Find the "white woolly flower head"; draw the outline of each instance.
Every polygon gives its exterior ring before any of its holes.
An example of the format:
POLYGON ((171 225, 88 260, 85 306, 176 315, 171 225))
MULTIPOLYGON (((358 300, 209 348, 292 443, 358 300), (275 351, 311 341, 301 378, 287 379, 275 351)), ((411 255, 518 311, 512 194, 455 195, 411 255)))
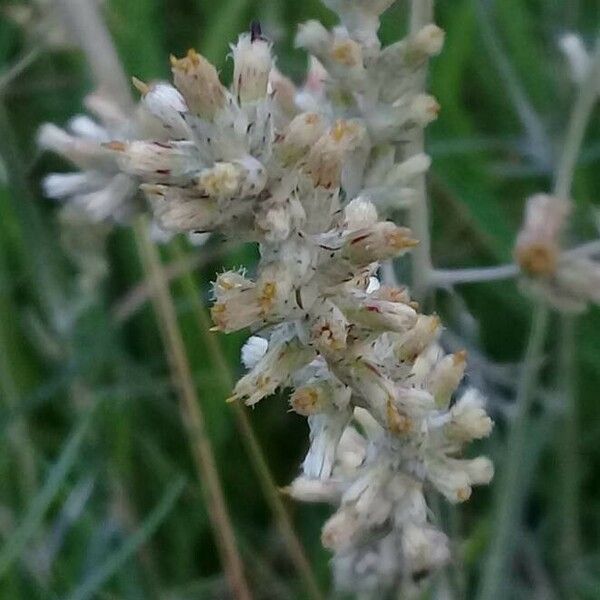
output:
MULTIPOLYGON (((401 142, 436 118, 439 107, 434 98, 420 91, 427 59, 440 51, 444 33, 432 25, 383 50, 376 35, 380 16, 393 0, 331 0, 327 4, 339 13, 341 25, 330 31, 315 21, 301 26, 295 43, 313 54, 306 82, 298 89, 273 68, 272 48, 256 25, 233 46, 233 83, 227 89, 214 66, 192 49, 182 58, 171 57, 173 83, 133 81, 142 95, 139 113, 145 115, 145 126, 125 133, 109 123, 119 122, 104 111, 103 129, 81 118, 71 124, 72 134, 50 127, 41 132, 42 143, 69 157, 84 172, 46 181, 50 194, 67 196, 111 190, 114 198, 124 198, 139 186, 160 232, 201 234, 215 231, 259 244, 260 258, 254 277, 240 270, 225 271, 216 278, 211 315, 216 329, 226 333, 248 328, 254 333, 241 352, 247 372, 237 383, 230 399, 252 406, 278 390, 289 390, 291 410, 308 418, 309 446, 299 475, 286 491, 301 500, 331 502, 334 511, 321 532, 323 544, 332 551, 336 580, 341 587, 384 594, 421 578, 449 560, 447 538, 430 523, 424 490, 435 488, 453 503, 467 500, 473 486, 488 483, 494 471, 488 458, 461 459, 465 444, 490 433, 491 422, 476 391, 455 398, 467 364, 464 351, 446 355, 438 342, 441 326, 438 316, 422 314, 406 289, 380 285, 375 276, 382 262, 402 256, 419 243, 408 228, 384 218, 387 211, 408 206, 431 159, 401 142)), ((540 229, 533 217, 532 234, 554 243, 556 232, 540 229)), ((570 286, 582 285, 583 270, 572 272, 570 286)), ((101 202, 106 215, 114 208, 101 202)))

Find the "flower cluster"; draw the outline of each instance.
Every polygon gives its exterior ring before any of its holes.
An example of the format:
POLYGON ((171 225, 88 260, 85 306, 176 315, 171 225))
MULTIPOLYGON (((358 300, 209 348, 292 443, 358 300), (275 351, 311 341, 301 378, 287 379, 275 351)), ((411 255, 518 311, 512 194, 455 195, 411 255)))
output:
POLYGON ((106 146, 113 138, 127 139, 133 136, 139 127, 137 122, 108 97, 98 93, 86 97, 86 106, 93 117, 79 115, 70 120, 65 130, 51 124, 44 124, 37 135, 40 147, 60 154, 81 171, 70 173, 56 173, 46 176, 43 182, 44 193, 47 197, 68 202, 68 206, 78 209, 94 222, 109 220, 124 221, 140 208, 137 198, 139 184, 136 179, 122 172, 112 153, 106 146))
MULTIPOLYGON (((87 172, 46 181, 48 195, 81 197, 80 183, 98 182, 93 191, 118 198, 110 188, 116 180, 141 187, 158 227, 169 232, 219 232, 259 243, 261 258, 255 278, 239 270, 221 273, 215 282, 212 315, 216 328, 226 333, 248 327, 255 332, 242 352, 248 372, 237 384, 231 399, 253 405, 280 388, 292 388, 291 409, 309 418, 310 446, 299 477, 287 488, 291 495, 302 500, 331 502, 336 510, 323 529, 323 544, 333 551, 336 578, 341 588, 377 590, 412 582, 448 561, 447 539, 430 521, 424 494, 429 485, 454 503, 468 499, 473 485, 489 483, 493 470, 488 458, 460 459, 464 444, 489 434, 492 425, 479 394, 471 388, 454 397, 465 370, 465 352, 445 355, 439 343, 439 318, 422 314, 405 289, 380 285, 376 275, 381 262, 403 255, 417 243, 409 229, 378 217, 390 208, 409 204, 416 198, 414 183, 430 166, 427 155, 407 155, 403 139, 435 118, 439 107, 433 98, 419 92, 427 60, 441 50, 444 32, 433 25, 383 49, 377 37, 380 15, 394 0, 327 0, 327 4, 339 14, 342 24, 330 32, 315 21, 301 26, 296 42, 313 56, 306 82, 299 90, 274 67, 270 44, 255 25, 232 46, 234 67, 232 87, 224 87, 213 65, 193 50, 171 61, 174 82, 134 83, 142 93, 142 112, 153 119, 154 135, 119 135, 96 145, 103 162, 90 166, 69 153, 78 139, 48 141, 48 130, 41 136, 47 145, 65 153, 87 172)), ((126 194, 113 204, 123 206, 126 194)))
POLYGON ((600 264, 582 246, 582 251, 564 252, 561 239, 571 208, 571 202, 557 197, 541 193, 533 196, 527 200, 523 224, 515 243, 515 258, 524 276, 522 285, 527 292, 544 300, 557 310, 567 312, 581 312, 591 303, 600 304, 600 264))

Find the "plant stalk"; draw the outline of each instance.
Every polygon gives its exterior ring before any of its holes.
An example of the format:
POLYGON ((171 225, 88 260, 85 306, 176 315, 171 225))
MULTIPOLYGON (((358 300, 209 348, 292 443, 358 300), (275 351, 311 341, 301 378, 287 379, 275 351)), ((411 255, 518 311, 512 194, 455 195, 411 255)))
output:
MULTIPOLYGON (((559 322, 559 389, 564 409, 563 433, 560 437, 559 466, 560 470, 560 482, 559 503, 561 508, 559 552, 559 562, 562 566, 562 585, 567 598, 573 597, 572 575, 581 551, 579 508, 579 497, 580 473, 578 452, 579 438, 575 395, 576 383, 576 319, 570 315, 561 315, 559 322)), ((598 97, 598 81, 600 77, 600 37, 599 35, 588 75, 580 89, 566 135, 562 157, 557 169, 554 185, 554 195, 570 200, 577 161, 587 126, 598 97)))
POLYGON ((170 292, 164 276, 159 255, 155 246, 149 238, 146 223, 140 220, 136 223, 134 228, 136 241, 145 271, 154 289, 153 300, 154 306, 175 386, 178 392, 180 414, 188 436, 204 494, 206 505, 224 570, 234 597, 243 600, 251 600, 252 596, 245 578, 242 561, 238 550, 232 525, 230 521, 211 443, 206 430, 205 421, 177 321, 177 316, 170 292))
POLYGON ((93 79, 100 90, 117 103, 124 111, 133 110, 134 106, 130 91, 130 86, 109 32, 100 13, 98 2, 87 0, 57 0, 57 5, 61 12, 62 17, 69 30, 75 37, 88 62, 93 79))
MULTIPOLYGON (((412 293, 417 300, 422 301, 427 292, 429 278, 432 268, 430 229, 428 201, 426 183, 426 175, 422 174, 415 181, 414 185, 416 196, 414 201, 409 210, 409 225, 415 237, 420 241, 411 253, 412 279, 412 293)), ((434 0, 411 0, 410 33, 414 34, 433 21, 434 0)), ((412 156, 424 152, 424 130, 416 127, 407 145, 407 156, 412 156)), ((427 71, 424 67, 422 75, 421 89, 416 91, 425 91, 427 71)))
POLYGON ((517 390, 516 403, 516 413, 508 435, 504 467, 498 479, 496 508, 494 512, 494 531, 485 566, 478 596, 479 600, 495 600, 501 597, 506 566, 512 553, 515 534, 515 524, 520 523, 522 506, 527 494, 527 485, 523 480, 523 457, 526 451, 530 411, 533 401, 542 359, 550 312, 546 304, 540 303, 534 309, 533 319, 517 390))
POLYGON ((580 474, 578 450, 579 444, 579 435, 577 419, 577 408, 575 398, 576 359, 575 336, 575 318, 564 315, 559 320, 559 377, 558 386, 563 408, 558 448, 560 481, 558 492, 559 520, 559 538, 558 559, 562 572, 562 582, 565 598, 574 598, 572 582, 573 573, 577 566, 577 559, 581 554, 581 548, 579 524, 579 494, 580 474))

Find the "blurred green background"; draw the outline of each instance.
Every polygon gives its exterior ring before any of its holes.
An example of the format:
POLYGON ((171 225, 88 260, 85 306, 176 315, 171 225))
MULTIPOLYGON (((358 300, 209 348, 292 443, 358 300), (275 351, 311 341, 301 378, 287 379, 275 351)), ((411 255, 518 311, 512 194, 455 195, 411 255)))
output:
MULTIPOLYGON (((63 124, 81 109, 82 99, 92 86, 83 57, 75 49, 39 47, 41 17, 52 12, 52 2, 37 3, 25 29, 9 18, 9 2, 3 1, 0 25, 0 599, 50 598, 157 599, 227 598, 227 592, 155 319, 131 229, 71 229, 59 222, 57 206, 41 197, 39 181, 48 172, 70 168, 54 156, 40 153, 35 144, 36 129, 46 121, 63 124), (80 276, 82 266, 106 276, 91 294, 80 276), (32 52, 28 66, 14 78, 1 77, 32 52)), ((438 268, 509 263, 526 196, 550 189, 552 168, 576 92, 557 41, 564 32, 576 31, 591 48, 600 22, 600 3, 587 0, 438 0, 437 21, 447 32, 445 52, 433 62, 429 86, 443 107, 438 121, 427 130, 427 147, 434 160, 429 180, 433 219, 433 257, 438 268)), ((517 552, 503 598, 600 598, 600 312, 595 307, 576 321, 576 420, 569 453, 577 476, 565 479, 564 409, 553 392, 561 375, 556 366, 557 339, 552 337, 528 437, 526 514, 522 526, 515 520, 517 552), (575 497, 578 559, 567 565, 562 550, 565 486, 575 497)), ((213 240, 198 250, 179 239, 161 250, 164 262, 177 268, 193 260, 194 270, 172 281, 172 293, 248 577, 257 598, 304 598, 305 590, 285 552, 225 399, 230 393, 228 378, 215 351, 215 338, 234 374, 240 374, 239 350, 247 334, 210 337, 198 314, 210 301, 209 283, 217 270, 256 263, 256 248, 213 240)), ((146 80, 169 77, 168 56, 195 47, 229 76, 228 45, 257 17, 275 44, 279 68, 300 83, 307 58, 292 47, 296 24, 314 17, 332 26, 334 16, 316 0, 107 0, 105 14, 127 72, 146 80)), ((483 448, 502 467, 506 421, 510 419, 515 375, 528 332, 531 305, 513 281, 464 286, 437 295, 434 309, 443 315, 449 337, 471 341, 471 379, 485 390, 498 427, 483 448)), ((452 570, 456 597, 472 598, 490 530, 493 489, 480 489, 456 512, 443 507, 439 518, 452 534, 457 558, 452 570)), ((307 446, 307 423, 288 409, 284 394, 264 401, 249 414, 277 483, 283 486, 295 476, 307 446)), ((575 180, 572 243, 597 237, 593 216, 600 182, 600 123, 596 113, 587 134, 575 180)), ((328 555, 320 546, 319 533, 329 509, 286 502, 322 589, 330 589, 328 555)), ((385 15, 381 33, 385 43, 398 39, 406 29, 406 2, 401 0, 385 15)))

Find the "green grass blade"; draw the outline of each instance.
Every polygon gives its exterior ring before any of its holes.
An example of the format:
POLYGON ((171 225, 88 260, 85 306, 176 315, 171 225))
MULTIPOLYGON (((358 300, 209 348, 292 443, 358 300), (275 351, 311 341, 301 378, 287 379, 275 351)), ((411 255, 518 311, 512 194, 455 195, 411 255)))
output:
POLYGON ((0 551, 0 578, 4 576, 16 559, 18 559, 23 549, 38 529, 49 506, 56 496, 69 473, 79 456, 79 450, 92 420, 94 408, 92 408, 82 417, 64 446, 59 458, 52 468, 42 488, 32 501, 28 510, 22 522, 8 539, 0 551))
POLYGON ((111 555, 77 587, 73 593, 69 596, 67 600, 85 600, 94 596, 101 588, 132 556, 143 543, 150 538, 172 509, 183 491, 185 484, 185 477, 179 477, 164 494, 159 503, 143 523, 140 528, 127 539, 118 550, 111 555))

